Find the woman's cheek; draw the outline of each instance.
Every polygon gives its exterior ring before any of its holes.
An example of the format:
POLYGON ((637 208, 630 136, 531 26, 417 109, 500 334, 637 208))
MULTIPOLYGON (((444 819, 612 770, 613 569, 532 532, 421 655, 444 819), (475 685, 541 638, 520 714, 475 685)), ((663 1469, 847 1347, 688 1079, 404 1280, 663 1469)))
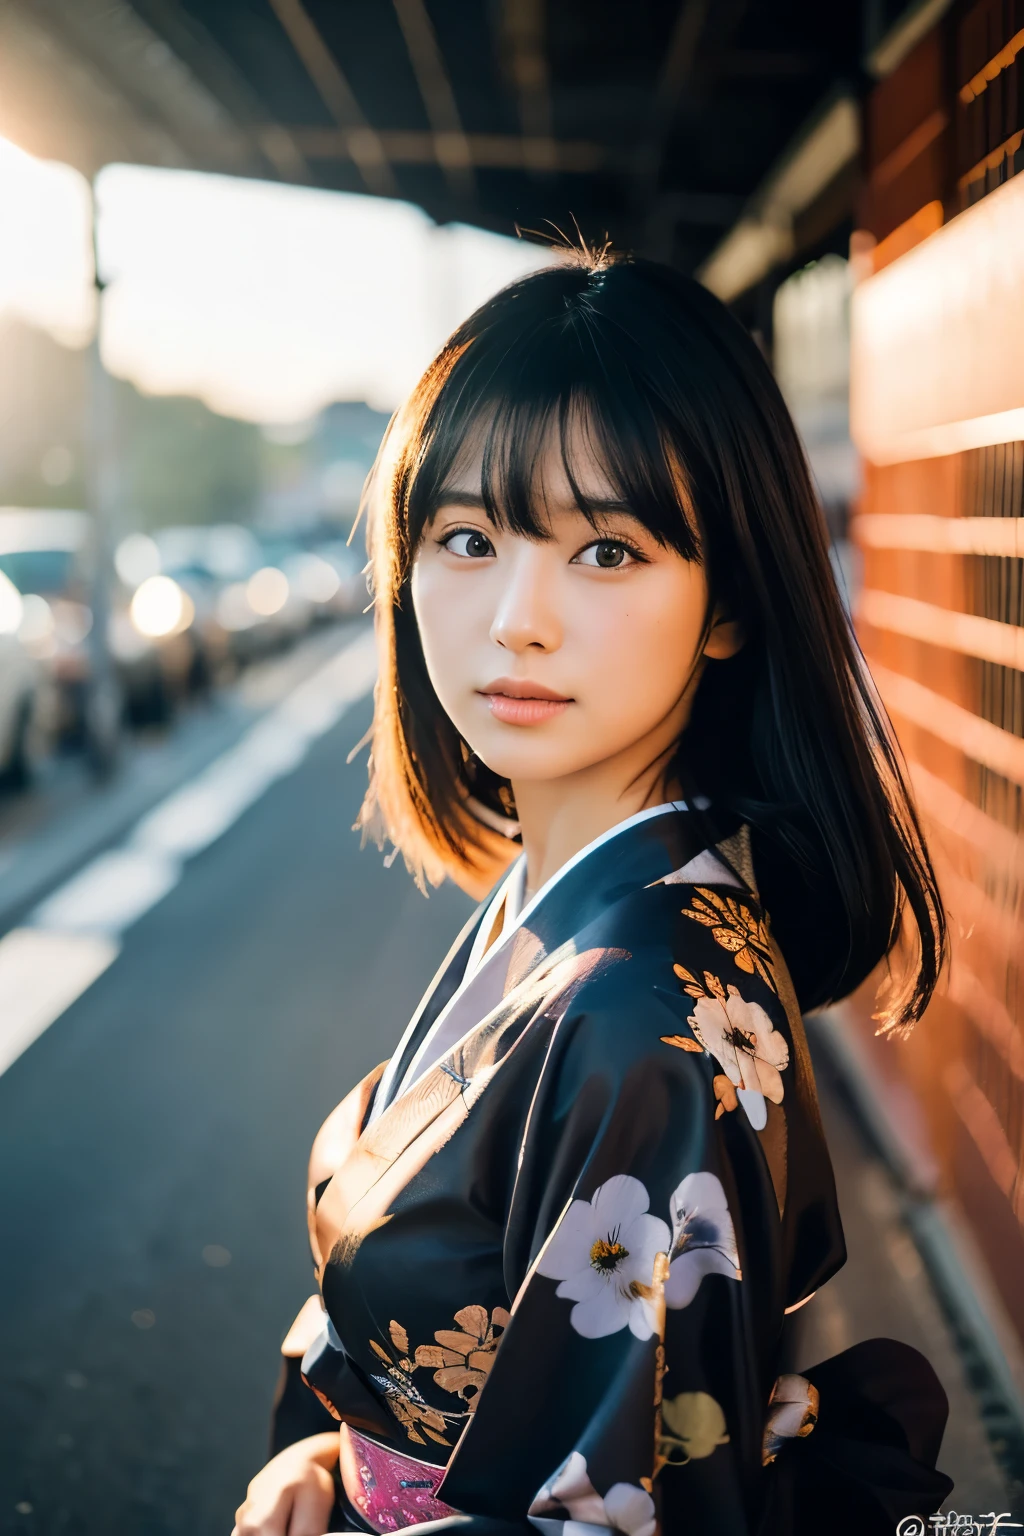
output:
POLYGON ((450 632, 457 626, 457 608, 444 600, 443 582, 437 579, 438 573, 425 571, 414 576, 412 591, 415 617, 429 677, 442 703, 447 706, 447 697, 451 691, 453 662, 458 653, 457 637, 450 632))

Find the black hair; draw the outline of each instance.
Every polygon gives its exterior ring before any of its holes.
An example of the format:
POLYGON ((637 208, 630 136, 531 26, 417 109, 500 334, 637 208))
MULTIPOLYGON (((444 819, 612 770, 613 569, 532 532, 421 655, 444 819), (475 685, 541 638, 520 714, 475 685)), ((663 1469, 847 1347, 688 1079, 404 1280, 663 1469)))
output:
POLYGON ((748 823, 760 895, 805 1012, 848 994, 898 945, 908 910, 916 928, 913 962, 890 1007, 890 1023, 907 1026, 921 1015, 935 987, 946 950, 945 919, 934 874, 888 720, 873 688, 833 577, 824 521, 799 439, 769 366, 755 342, 723 305, 697 282, 657 263, 583 255, 519 280, 486 303, 456 331, 391 427, 371 493, 371 533, 382 654, 369 790, 362 821, 386 829, 419 875, 451 874, 470 887, 489 881, 511 850, 492 829, 514 811, 509 786, 473 760, 436 698, 426 670, 409 593, 412 560, 444 487, 471 440, 483 444, 483 500, 495 524, 538 539, 547 533, 536 503, 534 466, 552 428, 559 432, 565 471, 583 513, 595 519, 573 469, 581 430, 621 499, 659 542, 704 566, 710 607, 740 622, 746 641, 734 658, 707 663, 671 772, 692 804, 702 796, 748 823))

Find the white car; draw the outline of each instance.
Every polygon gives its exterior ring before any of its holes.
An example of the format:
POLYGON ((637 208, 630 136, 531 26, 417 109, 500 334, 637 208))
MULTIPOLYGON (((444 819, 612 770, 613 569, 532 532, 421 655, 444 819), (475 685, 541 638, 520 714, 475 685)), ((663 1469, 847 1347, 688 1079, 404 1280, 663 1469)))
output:
POLYGON ((93 622, 93 590, 96 554, 93 522, 89 515, 80 511, 4 507, 0 509, 0 569, 20 595, 24 611, 17 632, 22 645, 38 663, 54 708, 46 726, 53 738, 82 749, 97 772, 106 774, 116 758, 121 728, 122 694, 120 683, 112 667, 98 667, 90 638, 93 622))
POLYGON ((0 786, 14 788, 22 788, 29 778, 33 736, 36 727, 40 701, 41 676, 38 664, 22 644, 17 633, 22 617, 22 599, 12 583, 0 571, 0 786))

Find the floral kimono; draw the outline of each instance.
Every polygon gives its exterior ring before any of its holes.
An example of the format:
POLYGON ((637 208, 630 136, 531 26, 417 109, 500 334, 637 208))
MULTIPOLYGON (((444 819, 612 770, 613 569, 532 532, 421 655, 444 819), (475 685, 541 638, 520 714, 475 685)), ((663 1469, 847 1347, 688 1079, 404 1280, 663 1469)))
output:
MULTIPOLYGON (((295 1362, 278 1411, 277 1446, 318 1427, 296 1401, 309 1387, 343 1426, 336 1528, 386 1531, 430 1520, 474 1536, 714 1533, 720 1536, 793 1529, 802 1495, 782 1463, 808 1467, 814 1429, 833 1470, 800 1476, 830 1494, 861 1475, 843 1462, 850 1422, 826 1424, 826 1403, 809 1377, 778 1376, 783 1319, 841 1266, 846 1255, 800 1013, 757 895, 743 828, 708 849, 686 807, 665 806, 631 819, 580 854, 511 922, 517 868, 464 929, 431 986, 391 1063, 371 1073, 332 1114, 313 1147, 309 1230, 321 1295, 303 1311, 283 1349, 295 1362)), ((910 1427, 874 1394, 898 1463, 911 1502, 884 1504, 885 1513, 936 1509, 949 1483, 926 1484, 937 1443, 928 1410, 910 1427)))

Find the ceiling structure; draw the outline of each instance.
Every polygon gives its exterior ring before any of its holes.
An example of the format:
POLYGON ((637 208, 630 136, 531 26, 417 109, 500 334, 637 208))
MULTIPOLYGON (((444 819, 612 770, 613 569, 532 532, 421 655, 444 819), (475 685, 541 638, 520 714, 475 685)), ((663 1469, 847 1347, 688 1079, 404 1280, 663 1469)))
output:
POLYGON ((225 105, 225 65, 245 83, 251 129, 276 173, 322 186, 399 196, 417 202, 442 223, 456 218, 501 231, 579 227, 588 239, 611 238, 694 268, 722 237, 778 155, 836 82, 859 72, 863 40, 861 6, 837 0, 517 0, 142 0, 133 0, 133 7, 225 105))
MULTIPOLYGON (((899 14, 931 12, 939 0, 695 0, 116 0, 7 0, 0 8, 0 34, 19 26, 46 30, 46 47, 72 64, 77 90, 93 80, 92 116, 117 104, 128 118, 92 143, 79 125, 57 149, 92 173, 121 133, 119 156, 403 198, 422 205, 438 222, 465 221, 498 231, 576 232, 698 270, 779 178, 778 168, 836 102, 863 89, 866 50, 899 14)), ((806 249, 852 205, 849 167, 840 154, 808 181, 806 148, 794 175, 804 203, 783 210, 783 218, 805 220, 801 237, 775 249, 806 249)), ((61 107, 21 134, 23 147, 53 154, 61 107)))

